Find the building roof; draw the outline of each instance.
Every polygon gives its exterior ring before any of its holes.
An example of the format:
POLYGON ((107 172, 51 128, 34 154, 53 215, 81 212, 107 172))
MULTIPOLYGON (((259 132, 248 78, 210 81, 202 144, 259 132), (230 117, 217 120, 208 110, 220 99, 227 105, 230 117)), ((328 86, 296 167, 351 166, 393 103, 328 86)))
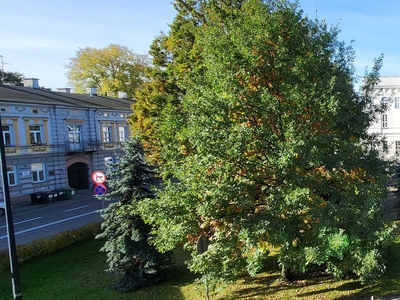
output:
POLYGON ((134 103, 134 100, 106 97, 95 95, 58 92, 42 89, 36 89, 28 87, 8 85, 0 85, 0 103, 6 103, 4 102, 15 103, 35 104, 46 105, 53 105, 71 107, 104 109, 111 110, 124 110, 129 111, 134 103))

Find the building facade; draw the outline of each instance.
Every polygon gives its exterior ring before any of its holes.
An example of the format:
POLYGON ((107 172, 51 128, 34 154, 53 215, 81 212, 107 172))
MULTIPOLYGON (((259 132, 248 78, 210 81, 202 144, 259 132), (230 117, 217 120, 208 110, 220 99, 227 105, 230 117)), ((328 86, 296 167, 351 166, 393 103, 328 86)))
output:
POLYGON ((11 202, 17 198, 29 198, 30 194, 53 190, 70 188, 77 189, 87 189, 92 188, 91 173, 98 170, 105 171, 106 163, 115 159, 115 154, 122 149, 122 142, 130 136, 131 130, 127 117, 132 113, 131 106, 134 102, 128 99, 103 97, 96 95, 96 91, 92 89, 86 94, 73 94, 67 89, 56 92, 39 88, 38 80, 33 78, 26 81, 25 86, 0 85, 0 110, 7 168, 7 174, 10 190, 11 202))
POLYGON ((400 76, 384 76, 380 78, 380 83, 375 87, 374 94, 374 105, 385 103, 389 109, 381 114, 377 121, 370 127, 369 132, 378 134, 385 137, 388 143, 388 153, 386 154, 387 158, 395 158, 400 157, 400 76))

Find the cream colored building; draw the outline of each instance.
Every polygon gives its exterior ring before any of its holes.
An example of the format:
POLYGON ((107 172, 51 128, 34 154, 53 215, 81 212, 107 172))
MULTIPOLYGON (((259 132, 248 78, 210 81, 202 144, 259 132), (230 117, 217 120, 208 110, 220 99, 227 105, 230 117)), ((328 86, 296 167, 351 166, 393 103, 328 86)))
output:
POLYGON ((387 103, 388 107, 388 110, 380 115, 379 119, 370 127, 369 132, 372 133, 377 133, 386 137, 388 144, 388 151, 387 157, 392 158, 400 158, 400 76, 384 76, 380 78, 380 83, 375 88, 375 92, 374 104, 387 103))

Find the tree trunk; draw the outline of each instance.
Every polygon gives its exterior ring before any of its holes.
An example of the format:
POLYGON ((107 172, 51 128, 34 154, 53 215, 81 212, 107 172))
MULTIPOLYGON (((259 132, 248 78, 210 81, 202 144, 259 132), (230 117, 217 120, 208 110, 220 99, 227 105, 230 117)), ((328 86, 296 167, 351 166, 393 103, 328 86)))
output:
POLYGON ((284 264, 282 264, 281 275, 281 280, 287 282, 292 282, 293 276, 292 278, 291 270, 290 268, 286 268, 284 264))

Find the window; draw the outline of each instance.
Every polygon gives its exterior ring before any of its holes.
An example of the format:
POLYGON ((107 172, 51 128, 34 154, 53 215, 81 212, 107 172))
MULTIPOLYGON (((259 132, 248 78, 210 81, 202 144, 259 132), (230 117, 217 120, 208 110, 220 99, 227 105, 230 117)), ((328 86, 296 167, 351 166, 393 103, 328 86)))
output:
POLYGON ((118 127, 119 141, 121 142, 125 141, 127 138, 127 126, 123 125, 121 125, 118 127))
POLYGON ((400 108, 400 97, 395 97, 394 104, 395 102, 395 108, 400 108))
POLYGON ((111 136, 111 126, 109 126, 103 125, 102 130, 103 142, 110 142, 112 141, 111 136))
POLYGON ((70 125, 68 126, 69 136, 69 142, 72 143, 80 143, 81 141, 81 126, 70 125))
POLYGON ((14 166, 7 166, 7 174, 9 186, 15 186, 17 184, 16 179, 16 167, 14 166))
POLYGON ((44 163, 32 163, 31 165, 32 179, 34 183, 37 182, 41 182, 45 181, 44 170, 44 163))
POLYGON ((381 103, 384 104, 386 104, 388 102, 388 98, 386 97, 382 97, 381 99, 381 103))
POLYGON ((37 144, 41 144, 43 143, 42 141, 41 126, 37 125, 31 125, 29 126, 30 138, 30 143, 33 145, 37 144))
POLYGON ((10 146, 12 144, 11 141, 11 126, 9 125, 3 125, 2 128, 3 133, 3 137, 4 145, 6 146, 10 146))
POLYGON ((382 126, 383 128, 387 128, 388 126, 387 114, 383 114, 382 117, 382 126))
POLYGON ((395 153, 400 154, 400 141, 396 141, 395 144, 395 153))
POLYGON ((106 165, 114 163, 113 162, 113 157, 106 157, 104 158, 105 164, 106 165))

